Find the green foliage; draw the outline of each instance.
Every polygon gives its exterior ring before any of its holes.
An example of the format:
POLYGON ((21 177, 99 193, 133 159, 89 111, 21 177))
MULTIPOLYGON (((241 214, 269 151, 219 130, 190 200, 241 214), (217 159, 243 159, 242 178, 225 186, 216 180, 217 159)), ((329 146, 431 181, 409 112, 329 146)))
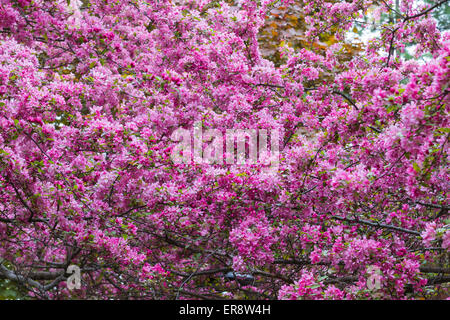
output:
POLYGON ((0 300, 21 300, 26 299, 26 296, 21 288, 20 288, 13 282, 9 280, 5 279, 0 279, 0 300))

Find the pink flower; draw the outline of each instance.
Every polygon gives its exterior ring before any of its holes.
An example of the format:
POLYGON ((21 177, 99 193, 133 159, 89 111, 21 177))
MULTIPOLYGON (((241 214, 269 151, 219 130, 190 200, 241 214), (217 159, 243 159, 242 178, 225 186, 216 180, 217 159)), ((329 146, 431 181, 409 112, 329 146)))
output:
POLYGON ((325 290, 324 295, 324 297, 325 299, 340 300, 344 299, 345 293, 341 290, 337 288, 333 285, 331 285, 325 290))
POLYGON ((313 263, 314 264, 319 262, 321 258, 321 253, 322 251, 318 248, 316 247, 311 253, 309 257, 310 257, 311 263, 313 263))
POLYGON ((434 241, 436 237, 436 224, 435 222, 431 222, 426 224, 425 229, 421 234, 421 236, 425 245, 430 246, 432 241, 434 241))

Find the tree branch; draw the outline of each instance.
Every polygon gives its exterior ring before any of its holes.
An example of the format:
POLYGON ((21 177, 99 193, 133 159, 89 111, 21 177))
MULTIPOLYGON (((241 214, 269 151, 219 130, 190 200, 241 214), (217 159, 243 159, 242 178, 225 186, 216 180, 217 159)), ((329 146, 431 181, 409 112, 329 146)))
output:
POLYGON ((367 221, 369 220, 357 219, 351 219, 343 217, 337 216, 333 216, 330 218, 334 219, 344 221, 355 224, 362 224, 372 226, 378 228, 382 228, 397 231, 414 235, 418 236, 421 234, 417 231, 416 231, 399 227, 393 225, 389 225, 377 222, 367 221))

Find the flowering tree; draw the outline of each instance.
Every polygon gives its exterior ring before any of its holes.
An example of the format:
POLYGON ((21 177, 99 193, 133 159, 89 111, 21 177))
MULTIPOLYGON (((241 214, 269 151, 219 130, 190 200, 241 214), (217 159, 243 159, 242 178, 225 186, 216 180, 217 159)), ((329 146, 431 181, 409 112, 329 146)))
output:
POLYGON ((367 0, 337 1, 246 0, 233 2, 201 0, 120 1, 100 0, 0 0, 0 277, 16 283, 32 297, 53 299, 73 297, 84 298, 214 299, 227 297, 238 299, 392 299, 446 297, 445 284, 450 281, 448 211, 448 174, 450 32, 439 31, 431 14, 447 0, 424 4, 414 0, 386 1, 367 0), (278 171, 269 174, 261 163, 249 166, 226 164, 176 163, 171 155, 176 145, 172 133, 179 128, 190 130, 195 122, 222 133, 229 129, 276 130, 280 131, 278 171), (302 36, 303 49, 281 45, 278 65, 262 57, 257 36, 267 17, 280 6, 293 7, 309 26, 302 36), (357 53, 346 53, 346 35, 370 11, 372 15, 389 14, 394 18, 378 25, 379 32, 357 53), (70 291, 66 285, 69 265, 81 267, 81 288, 70 291), (426 53, 432 58, 403 60, 400 53, 412 43, 417 58, 426 53), (334 41, 328 46, 307 46, 332 31, 334 41))

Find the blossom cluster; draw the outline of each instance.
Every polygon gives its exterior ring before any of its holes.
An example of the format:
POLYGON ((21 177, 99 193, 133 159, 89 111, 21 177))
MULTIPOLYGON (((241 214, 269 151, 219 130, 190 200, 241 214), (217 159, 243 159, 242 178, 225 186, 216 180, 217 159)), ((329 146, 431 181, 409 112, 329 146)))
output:
POLYGON ((175 298, 332 299, 412 299, 442 294, 442 283, 448 281, 450 238, 448 215, 448 175, 450 32, 440 31, 430 15, 432 8, 412 0, 401 0, 396 10, 392 1, 357 0, 353 1, 223 1, 195 0, 127 1, 91 0, 86 1, 0 0, 0 263, 16 275, 0 270, 0 276, 19 282, 36 298, 92 298, 171 299, 175 298), (171 154, 176 142, 171 140, 172 133, 181 128, 189 130, 199 121, 206 130, 259 129, 280 131, 278 172, 268 174, 261 165, 241 166, 225 164, 174 163, 171 154), (280 45, 281 66, 261 55, 258 32, 274 6, 292 6, 299 2, 309 28, 305 35, 314 44, 325 33, 333 31, 338 42, 322 50, 280 45), (399 15, 380 26, 380 33, 350 57, 344 55, 346 34, 374 6, 379 14, 399 15), (65 285, 65 267, 75 264, 81 268, 82 288, 70 292, 65 285), (227 280, 223 275, 232 270, 252 277, 252 283, 227 280), (379 288, 368 287, 369 265, 379 270, 379 288), (428 54, 426 61, 401 57, 406 45, 413 43, 416 57, 428 54))

